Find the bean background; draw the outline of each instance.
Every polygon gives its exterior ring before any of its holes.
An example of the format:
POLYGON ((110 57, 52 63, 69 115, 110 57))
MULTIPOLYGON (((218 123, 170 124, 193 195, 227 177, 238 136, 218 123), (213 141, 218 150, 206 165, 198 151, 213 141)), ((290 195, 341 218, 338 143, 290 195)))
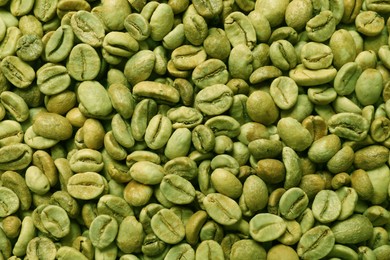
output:
POLYGON ((390 214, 389 210, 390 182, 389 156, 390 138, 390 18, 390 1, 365 0, 162 0, 0 0, 0 259, 116 259, 125 260, 148 259, 238 259, 311 259, 390 259, 390 214))

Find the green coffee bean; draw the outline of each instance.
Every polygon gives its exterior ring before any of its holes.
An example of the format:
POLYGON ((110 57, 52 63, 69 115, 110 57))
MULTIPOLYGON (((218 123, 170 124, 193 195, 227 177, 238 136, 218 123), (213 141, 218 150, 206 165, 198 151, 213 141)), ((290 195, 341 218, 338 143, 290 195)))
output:
POLYGON ((350 140, 359 141, 363 140, 367 135, 368 130, 369 126, 367 120, 361 116, 353 113, 343 112, 345 113, 339 113, 331 117, 328 121, 329 131, 335 134, 340 137, 345 138, 350 140))
POLYGON ((291 78, 287 77, 281 76, 272 81, 272 83, 270 89, 270 93, 273 98, 276 105, 281 109, 288 109, 292 108, 295 104, 298 98, 298 87, 294 81, 291 78))
POLYGON ((295 260, 299 259, 298 255, 295 250, 288 246, 281 244, 279 244, 274 246, 268 251, 267 256, 267 258, 270 260, 274 260, 279 259, 282 257, 289 260, 295 260))
POLYGON ((196 250, 195 254, 195 258, 196 260, 205 259, 209 260, 214 259, 223 259, 224 257, 223 251, 221 246, 215 241, 211 240, 205 240, 200 243, 196 250))
POLYGON ((73 47, 69 55, 66 67, 70 76, 74 79, 79 81, 83 81, 92 80, 96 78, 100 70, 100 66, 101 62, 97 52, 90 44, 81 43, 73 47))
POLYGON ((242 212, 238 205, 235 201, 224 195, 217 193, 211 193, 206 196, 203 202, 206 210, 210 217, 214 219, 217 222, 224 225, 229 225, 237 223, 241 218, 242 212))
POLYGON ((107 91, 99 82, 95 81, 83 81, 77 89, 77 96, 80 101, 79 106, 80 111, 86 115, 90 115, 95 117, 106 116, 111 113, 112 109, 112 105, 108 95, 107 91), (99 100, 99 102, 96 101, 99 100))
POLYGON ((32 152, 31 148, 27 145, 23 143, 19 143, 17 144, 13 144, 5 146, 0 148, 0 169, 5 170, 20 170, 26 168, 30 163, 32 159, 32 152))
POLYGON ((102 45, 104 36, 104 28, 102 22, 96 17, 89 12, 81 10, 72 15, 71 22, 72 29, 77 38, 83 42, 88 44, 94 47, 98 47, 102 45))
POLYGON ((185 234, 185 229, 183 224, 179 218, 171 211, 167 209, 162 209, 153 216, 151 220, 151 227, 154 233, 163 241, 170 244, 176 244, 184 238, 185 234))
POLYGON ((221 84, 217 84, 203 89, 196 95, 195 100, 195 105, 199 110, 207 115, 217 115, 221 114, 229 109, 232 104, 233 100, 233 94, 231 90, 225 85, 221 84))
POLYGON ((105 181, 102 176, 94 172, 85 172, 79 173, 74 175, 69 178, 67 185, 67 190, 71 196, 78 199, 87 200, 96 198, 102 194, 105 188, 105 181))
POLYGON ((67 25, 63 25, 56 30, 49 39, 45 46, 44 55, 47 61, 55 63, 62 61, 68 56, 73 46, 74 40, 74 34, 71 26, 67 25))
POLYGON ((297 221, 293 220, 287 220, 286 223, 286 230, 284 234, 280 237, 279 236, 278 240, 285 245, 292 245, 297 243, 302 235, 300 224, 297 221))
POLYGON ((286 223, 279 216, 268 213, 261 213, 256 215, 250 220, 249 227, 249 231, 252 238, 257 241, 260 242, 272 241, 282 236, 286 229, 286 223))
POLYGON ((345 220, 338 222, 332 227, 332 231, 334 235, 336 242, 341 243, 357 243, 368 239, 372 236, 373 227, 369 219, 364 216, 360 215, 353 215, 353 216, 345 220), (356 230, 356 224, 360 225, 359 226, 359 231, 356 230))
POLYGON ((19 38, 16 48, 16 55, 20 58, 25 61, 31 61, 35 60, 39 58, 43 51, 43 45, 42 41, 39 37, 39 36, 32 34, 28 34, 19 38))
POLYGON ((294 49, 291 43, 286 40, 279 40, 273 42, 270 47, 270 58, 273 64, 277 67, 282 70, 287 70, 291 69, 295 67, 297 63, 297 57, 294 49))
POLYGON ((203 45, 204 48, 207 54, 212 57, 218 59, 222 60, 226 59, 229 55, 231 48, 231 46, 228 38, 225 31, 219 28, 211 28, 208 30, 208 34, 204 40, 203 45))
POLYGON ((178 175, 173 174, 169 174, 164 176, 160 184, 161 191, 166 198, 170 201, 176 204, 186 204, 190 203, 194 200, 195 196, 195 190, 193 186, 189 181, 178 175))
POLYGON ((283 118, 277 123, 278 133, 281 138, 288 146, 297 151, 302 151, 309 147, 313 140, 308 130, 303 127, 296 119, 290 118, 283 118), (295 134, 291 134, 292 131, 295 134))
POLYGON ((180 97, 179 94, 178 90, 177 90, 173 87, 169 85, 161 83, 149 81, 144 81, 137 83, 133 88, 133 94, 136 98, 140 97, 145 98, 152 98, 156 100, 157 102, 168 103, 176 103, 178 102, 180 97))
POLYGON ((248 239, 244 239, 244 240, 237 241, 237 242, 233 244, 232 249, 231 247, 230 259, 244 259, 242 258, 249 259, 266 259, 266 253, 264 248, 253 240, 248 239))
MULTIPOLYGON (((41 210, 37 211, 38 218, 42 226, 35 225, 40 231, 45 233, 51 237, 58 239, 65 237, 70 231, 70 221, 68 216, 65 210, 58 206, 54 205, 44 205, 41 210)), ((35 222, 34 220, 34 224, 36 224, 35 222)))
POLYGON ((300 240, 298 244, 297 251, 298 255, 304 259, 319 258, 326 256, 332 250, 335 243, 335 236, 332 231, 328 226, 320 225, 315 227, 304 233, 300 240))
POLYGON ((168 117, 161 115, 155 115, 150 121, 146 129, 145 134, 145 141, 148 146, 149 147, 153 149, 157 149, 161 148, 167 143, 172 132, 172 124, 168 117))
POLYGON ((35 237, 28 243, 26 253, 27 257, 34 258, 34 257, 38 258, 47 259, 54 259, 56 255, 57 249, 56 251, 55 244, 50 239, 43 237, 35 237))
POLYGON ((90 228, 90 233, 89 231, 91 241, 94 246, 102 249, 108 246, 110 243, 114 241, 118 232, 118 224, 116 220, 108 215, 98 215, 92 222, 90 228))
POLYGON ((308 151, 308 156, 311 161, 318 163, 324 163, 328 161, 339 151, 341 147, 341 143, 340 139, 337 135, 333 134, 331 134, 323 137, 313 142, 311 146, 308 151))
POLYGON ((255 30, 252 24, 248 18, 243 13, 239 12, 233 12, 225 18, 224 26, 227 36, 233 47, 238 46, 236 45, 242 44, 246 45, 251 49, 252 49, 256 40, 256 35, 255 30))
POLYGON ((337 195, 334 191, 326 190, 325 190, 318 193, 317 194, 314 199, 312 207, 314 217, 319 221, 322 223, 329 223, 337 219, 339 216, 341 212, 342 206, 338 196, 337 195), (331 207, 328 206, 331 205, 331 207))
POLYGON ((76 259, 74 258, 81 259, 89 259, 76 249, 72 247, 65 246, 61 246, 57 251, 56 256, 57 259, 65 260, 76 259))
POLYGON ((102 214, 109 215, 115 218, 119 225, 127 216, 135 215, 134 214, 132 209, 123 198, 114 195, 108 194, 107 195, 103 195, 99 200, 97 206, 97 210, 99 214, 102 214))
POLYGON ((151 162, 143 161, 139 162, 137 162, 131 166, 130 171, 131 177, 135 180, 141 183, 146 184, 152 185, 159 184, 162 180, 165 174, 165 172, 162 166, 155 164, 151 162))
POLYGON ((10 215, 14 213, 19 209, 19 205, 20 205, 18 196, 11 190, 8 188, 4 187, 0 187, 0 189, 2 204, 1 202, 2 207, 0 213, 2 217, 5 217, 10 215))
POLYGON ((25 216, 22 222, 22 225, 19 236, 14 246, 12 251, 13 255, 17 256, 21 256, 25 255, 28 248, 29 242, 34 238, 36 230, 34 225, 33 220, 30 216, 25 216))
POLYGON ((255 10, 257 10, 265 15, 271 26, 272 27, 274 27, 280 25, 283 21, 287 7, 289 2, 284 0, 276 1, 277 2, 267 0, 263 0, 261 1, 257 1, 255 5, 255 10))
POLYGON ((195 259, 195 252, 194 250, 189 244, 185 243, 181 243, 170 248, 170 249, 165 257, 171 259, 180 259, 181 257, 185 257, 188 259, 195 259))
POLYGON ((205 87, 217 84, 225 84, 228 82, 229 76, 225 63, 217 59, 208 59, 200 64, 194 68, 192 75, 192 79, 196 85, 201 88, 205 88, 205 87))
POLYGON ((9 91, 3 91, 0 95, 1 104, 2 104, 4 108, 15 120, 19 122, 23 122, 27 120, 29 116, 28 107, 26 103, 23 99, 23 98, 13 92, 9 91))
POLYGON ((323 42, 330 38, 333 33, 335 30, 336 25, 336 21, 334 17, 332 12, 328 10, 320 12, 320 13, 309 20, 306 25, 306 31, 308 34, 309 39, 310 39, 317 42, 323 42))
POLYGON ((306 194, 302 189, 295 187, 296 188, 291 188, 284 193, 280 199, 280 206, 279 204, 280 213, 287 219, 294 219, 298 217, 306 208, 309 202, 308 196, 306 194))
POLYGON ((329 82, 333 80, 337 74, 337 70, 333 67, 331 66, 327 68, 323 69, 314 70, 310 70, 304 67, 304 65, 300 64, 293 68, 295 69, 290 70, 289 75, 298 85, 305 86, 314 86, 324 84, 329 82))
MULTIPOLYGON (((0 45, 0 56, 2 59, 8 56, 13 55, 15 54, 16 50, 16 44, 18 40, 22 35, 21 31, 17 26, 18 21, 16 19, 16 25, 11 25, 9 26, 6 24, 3 25, 7 27, 2 30, 6 29, 5 34, 4 36, 4 30, 3 33, 3 39, 0 45)), ((14 20, 16 18, 11 15, 11 16, 14 20)))

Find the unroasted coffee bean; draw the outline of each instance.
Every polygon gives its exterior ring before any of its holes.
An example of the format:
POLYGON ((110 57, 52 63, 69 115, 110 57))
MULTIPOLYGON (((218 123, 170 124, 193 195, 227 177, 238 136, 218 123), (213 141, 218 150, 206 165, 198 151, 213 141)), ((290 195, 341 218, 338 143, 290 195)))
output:
POLYGON ((135 97, 152 98, 156 100, 158 102, 173 103, 177 103, 179 101, 180 95, 179 97, 179 92, 174 88, 168 85, 162 83, 147 81, 142 81, 134 86, 133 90, 133 94, 135 97))
POLYGON ((71 26, 67 25, 63 25, 57 29, 49 39, 45 46, 45 50, 44 54, 47 61, 55 63, 62 61, 67 57, 71 50, 73 46, 74 40, 74 34, 71 26))
POLYGON ((127 16, 124 21, 124 26, 127 31, 134 39, 139 40, 143 40, 147 39, 148 36, 150 36, 150 25, 142 15, 136 13, 132 13, 127 16))
POLYGON ((145 141, 149 148, 156 149, 162 148, 167 142, 172 132, 172 126, 171 122, 168 117, 160 115, 155 115, 150 121, 146 129, 145 134, 145 141))
POLYGON ((5 91, 0 94, 1 103, 3 107, 3 109, 7 111, 12 117, 14 119, 18 122, 22 122, 26 121, 29 117, 28 105, 26 103, 23 99, 23 98, 13 92, 9 91, 5 91))
POLYGON ((368 218, 362 215, 353 215, 353 216, 345 220, 336 223, 331 229, 334 235, 336 242, 341 243, 358 243, 366 240, 370 238, 372 234, 373 227, 371 223, 368 218), (355 230, 355 225, 359 225, 359 231, 355 230))
POLYGON ((159 184, 164 176, 165 173, 163 169, 160 165, 155 164, 151 162, 143 161, 139 162, 135 162, 130 169, 130 173, 132 178, 137 181, 144 184, 148 184, 152 185, 159 184))
POLYGON ((32 159, 32 149, 27 145, 23 143, 19 143, 17 144, 13 144, 5 146, 0 148, 0 169, 5 170, 20 170, 25 168, 31 163, 32 159))
POLYGON ((10 120, 4 120, 0 122, 0 146, 4 146, 9 145, 15 143, 20 143, 22 142, 24 133, 21 126, 18 122, 10 120))
POLYGON ((321 69, 329 67, 332 64, 333 60, 333 56, 332 49, 328 46, 324 44, 321 43, 309 42, 302 47, 301 53, 301 57, 300 57, 302 62, 305 66, 306 67, 310 69, 321 69))
POLYGON ((64 117, 54 113, 40 113, 36 118, 33 125, 33 129, 35 133, 46 138, 62 140, 67 140, 72 134, 73 130, 71 125, 68 120, 64 117))
POLYGON ((88 115, 92 115, 90 116, 97 117, 106 116, 111 113, 112 109, 112 105, 108 95, 107 91, 99 82, 95 81, 83 81, 77 89, 77 96, 80 102, 79 104, 79 108, 83 114, 88 115), (96 100, 100 101, 98 105, 96 102, 96 100))
POLYGON ((279 208, 281 214, 287 219, 294 219, 300 215, 306 208, 308 205, 309 201, 308 197, 304 191, 301 189, 296 187, 290 189, 284 193, 280 199, 279 208))
POLYGON ((224 225, 231 225, 237 223, 241 218, 242 214, 241 210, 236 202, 230 198, 224 195, 217 193, 209 193, 205 198, 203 202, 206 210, 210 217, 217 222, 224 225))
POLYGON ((34 225, 42 232, 56 239, 64 238, 70 231, 70 221, 68 216, 65 210, 58 206, 54 205, 41 205, 41 207, 36 208, 33 213, 33 217, 34 225))
POLYGON ((175 67, 182 70, 186 70, 193 69, 200 64, 206 60, 207 55, 203 48, 189 45, 185 45, 175 49, 175 50, 172 54, 172 62, 174 63, 175 67))
POLYGON ((251 49, 256 41, 256 34, 253 26, 247 16, 240 12, 234 12, 225 18, 224 26, 227 36, 233 47, 234 47, 240 44, 243 44, 247 46, 251 49))
POLYGON ((324 84, 332 81, 335 77, 337 73, 337 71, 334 67, 330 66, 330 67, 324 69, 312 70, 307 69, 304 65, 300 64, 298 64, 294 69, 290 70, 289 75, 298 85, 305 86, 314 86, 324 84))
POLYGON ((341 212, 341 203, 336 193, 332 191, 324 191, 326 190, 319 192, 314 199, 312 207, 314 217, 319 221, 322 223, 329 223, 337 219, 339 216, 341 212), (331 204, 331 207, 327 206, 331 204))
POLYGON ((263 159, 258 161, 257 166, 257 175, 263 180, 267 183, 273 184, 278 183, 283 181, 285 177, 285 169, 284 165, 281 161, 274 159, 263 159))
POLYGON ((329 131, 335 134, 340 137, 345 138, 350 140, 359 141, 363 140, 367 135, 369 125, 366 119, 359 115, 352 113, 343 112, 345 113, 340 113, 333 116, 328 120, 329 131))
POLYGON ((251 219, 249 229, 250 234, 254 240, 261 242, 271 241, 278 238, 284 233, 286 229, 286 225, 282 218, 276 215, 271 214, 267 213, 261 213, 256 215, 251 219))
POLYGON ((226 84, 229 78, 229 74, 226 65, 221 61, 217 59, 209 59, 196 66, 192 74, 192 79, 197 86, 201 88, 204 88, 211 85, 218 84, 226 84))
POLYGON ((283 141, 290 147, 297 151, 302 151, 306 149, 312 144, 313 138, 308 130, 301 125, 296 119, 289 117, 280 119, 277 125, 278 133, 283 141))
POLYGON ((155 234, 163 241, 170 244, 176 244, 184 238, 185 234, 185 229, 183 224, 178 216, 174 213, 168 209, 162 209, 153 216, 151 220, 151 227, 155 234))
POLYGON ((365 35, 370 36, 374 36, 379 35, 384 26, 384 19, 377 13, 373 11, 366 11, 361 13, 356 16, 356 18, 355 23, 357 27, 357 31, 365 35))
MULTIPOLYGON (((156 59, 155 55, 152 51, 148 50, 141 50, 141 51, 132 56, 126 63, 124 71, 127 81, 133 85, 136 85, 137 83, 141 83, 148 78, 151 74, 153 70, 156 59)), ((134 90, 134 94, 136 94, 134 90)))
POLYGON ((44 237, 40 238, 39 237, 35 237, 28 243, 26 251, 26 255, 30 257, 35 257, 39 258, 50 257, 55 258, 56 253, 56 249, 54 243, 49 239, 44 237))
POLYGON ((295 67, 297 62, 297 59, 295 51, 291 43, 286 40, 279 40, 273 42, 270 47, 270 58, 273 64, 277 67, 282 70, 288 70, 295 67))
POLYGON ((1 187, 0 192, 2 200, 1 204, 2 206, 0 210, 0 213, 2 217, 5 217, 10 215, 16 212, 19 208, 19 199, 15 193, 11 190, 10 189, 5 187, 1 187))
POLYGON ((28 34, 23 36, 18 40, 16 48, 16 53, 18 57, 25 61, 31 61, 35 60, 39 58, 43 51, 43 45, 42 41, 39 37, 39 36, 32 34, 28 34))
POLYGON ((247 107, 248 113, 250 117, 253 121, 267 125, 271 124, 275 122, 279 114, 278 108, 276 106, 271 96, 267 93, 263 91, 254 91, 249 97, 247 103, 247 107))
POLYGON ((94 172, 85 172, 83 173, 79 173, 72 176, 69 180, 67 185, 67 189, 70 195, 75 198, 84 200, 88 200, 96 198, 102 194, 105 189, 105 185, 103 177, 98 174, 94 172))
POLYGON ((96 217, 92 222, 90 228, 90 238, 93 245, 98 248, 104 248, 108 246, 111 242, 113 242, 118 232, 118 224, 115 219, 107 215, 102 214, 96 217))
POLYGON ((69 55, 67 65, 68 72, 71 77, 76 80, 81 81, 91 80, 95 79, 99 72, 100 68, 100 64, 101 62, 98 54, 95 50, 91 45, 85 44, 78 44, 72 48, 72 50, 69 55))
POLYGON ((270 89, 270 93, 276 105, 281 109, 289 109, 293 107, 296 103, 298 98, 298 87, 294 81, 291 78, 287 77, 281 76, 272 81, 272 83, 270 89))
POLYGON ((239 197, 242 193, 242 185, 238 178, 230 172, 227 170, 220 168, 216 168, 212 173, 210 178, 213 186, 218 192, 231 198, 235 199, 239 197))
POLYGON ((77 151, 73 154, 69 160, 69 164, 72 171, 77 172, 75 173, 92 171, 96 172, 100 172, 103 168, 104 163, 103 162, 102 154, 95 150, 86 148, 87 149, 81 149, 77 151))
POLYGON ((328 161, 339 151, 341 147, 341 143, 340 139, 337 135, 331 134, 333 135, 328 135, 321 138, 313 142, 309 150, 308 151, 308 156, 310 160, 316 163, 324 163, 328 161))
POLYGON ((330 38, 334 31, 335 30, 336 22, 332 12, 328 10, 324 11, 323 11, 308 21, 306 25, 306 31, 308 34, 309 39, 310 39, 317 42, 323 42, 330 38))
POLYGON ((285 15, 286 10, 289 2, 284 0, 272 1, 266 0, 262 0, 260 1, 256 1, 255 9, 258 10, 264 14, 272 27, 273 27, 277 26, 281 24, 285 15))
POLYGON ((37 84, 40 90, 43 94, 50 95, 58 94, 65 90, 69 87, 71 82, 71 78, 68 72, 66 67, 61 65, 52 63, 48 63, 43 66, 36 72, 37 76, 37 84))
POLYGON ((62 246, 57 252, 55 256, 56 258, 61 259, 69 259, 73 258, 84 259, 89 259, 86 257, 80 252, 76 249, 72 247, 66 246, 62 246))
POLYGON ((282 76, 282 71, 278 68, 275 66, 260 66, 260 67, 253 71, 253 73, 251 74, 249 79, 250 83, 254 84, 263 82, 264 81, 282 76))
POLYGON ((81 10, 76 13, 72 15, 71 22, 72 29, 74 33, 81 41, 90 45, 93 47, 97 47, 101 46, 103 41, 104 35, 104 28, 102 22, 96 17, 92 13, 85 11, 81 10))
POLYGON ((167 117, 171 120, 173 129, 185 127, 186 128, 191 128, 195 127, 201 123, 203 119, 202 115, 197 109, 191 108, 184 106, 183 106, 176 108, 172 108, 167 111, 167 117))
POLYGON ((229 109, 232 104, 233 100, 233 94, 229 87, 225 85, 221 84, 217 84, 203 89, 196 95, 195 100, 195 106, 202 112, 207 115, 217 115, 221 114, 229 109))
POLYGON ((196 255, 195 260, 205 259, 209 260, 214 259, 223 259, 224 257, 223 251, 222 248, 216 241, 212 240, 205 240, 200 243, 196 250, 196 255))
POLYGON ((4 187, 11 189, 18 197, 20 202, 20 209, 23 210, 30 208, 32 202, 32 198, 30 190, 28 188, 24 179, 21 175, 14 171, 7 171, 1 176, 1 180, 2 182, 4 187))
POLYGON ((181 205, 182 204, 186 204, 190 203, 194 200, 195 196, 195 190, 191 183, 187 180, 177 175, 173 174, 169 174, 164 176, 160 184, 161 191, 167 199, 173 203, 181 205))
POLYGON ((244 239, 233 244, 232 249, 231 247, 230 259, 243 259, 241 258, 250 259, 265 259, 266 255, 265 249, 259 244, 255 241, 250 239, 244 239))
POLYGON ((361 149, 355 152, 354 165, 358 168, 365 170, 371 170, 377 168, 381 166, 388 160, 389 150, 383 146, 376 145, 372 145, 361 149))
POLYGON ((329 227, 322 225, 313 228, 306 232, 301 238, 298 244, 297 252, 300 257, 305 258, 320 258, 327 255, 332 249, 335 243, 335 236, 329 227))

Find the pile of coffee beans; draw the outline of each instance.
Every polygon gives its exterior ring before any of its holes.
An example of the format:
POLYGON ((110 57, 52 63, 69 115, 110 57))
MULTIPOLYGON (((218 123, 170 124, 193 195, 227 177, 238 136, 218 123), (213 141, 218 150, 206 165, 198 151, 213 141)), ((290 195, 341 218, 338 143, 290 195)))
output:
POLYGON ((291 260, 304 259, 387 260, 390 255, 390 171, 389 167, 390 129, 390 0, 4 0, 0 1, 0 259, 49 260, 60 259, 181 260, 291 260))

